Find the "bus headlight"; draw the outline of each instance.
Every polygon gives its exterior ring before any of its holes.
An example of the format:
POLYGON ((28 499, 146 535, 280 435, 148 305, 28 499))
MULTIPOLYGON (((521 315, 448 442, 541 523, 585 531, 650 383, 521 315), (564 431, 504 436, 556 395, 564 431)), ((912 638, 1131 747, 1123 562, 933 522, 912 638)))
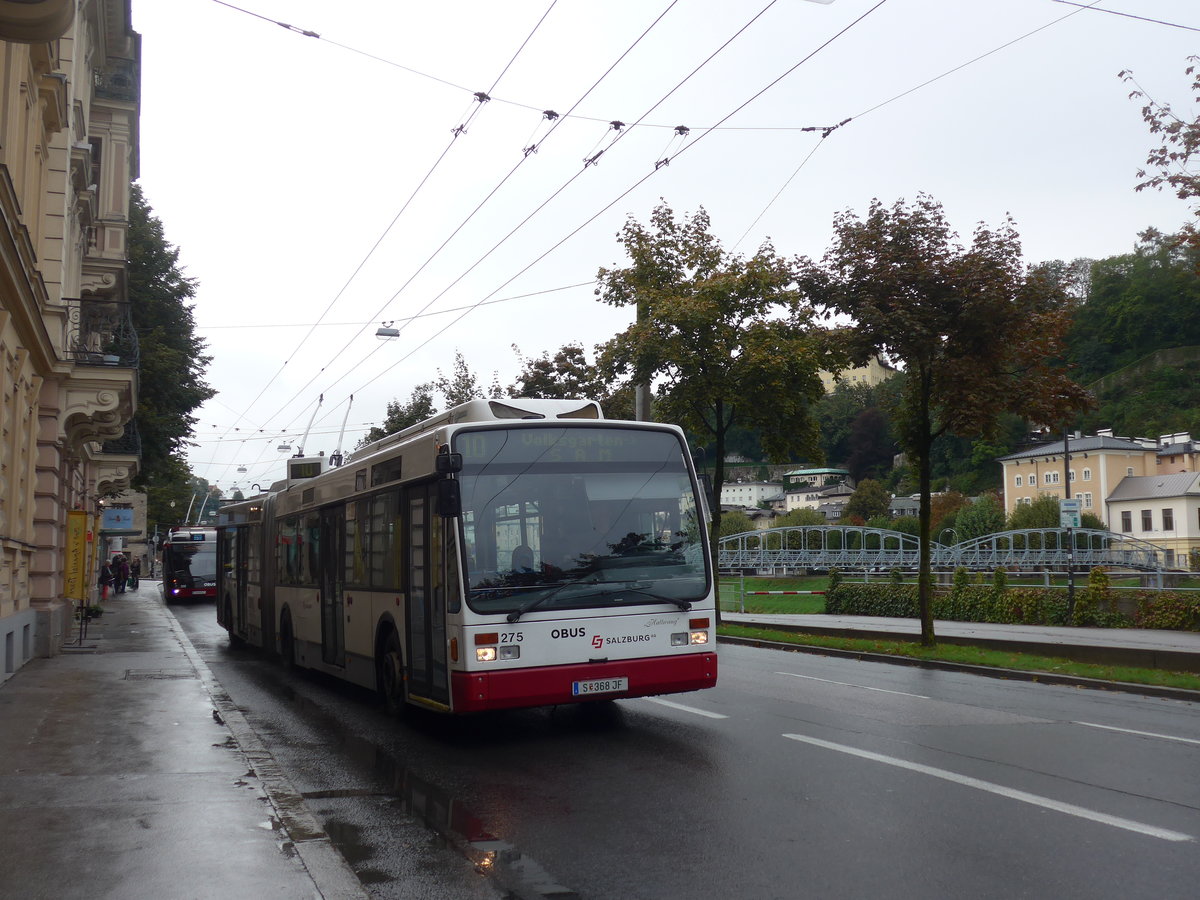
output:
POLYGON ((489 662, 497 659, 497 648, 494 646, 476 647, 476 658, 478 662, 489 662))
POLYGON ((708 644, 708 632, 705 631, 690 632, 690 644, 695 645, 708 644))
POLYGON ((520 647, 513 645, 501 646, 499 652, 499 658, 503 660, 520 659, 520 647))
POLYGON ((682 632, 680 633, 672 633, 670 637, 671 639, 671 646, 687 646, 689 642, 689 636, 687 632, 682 632))

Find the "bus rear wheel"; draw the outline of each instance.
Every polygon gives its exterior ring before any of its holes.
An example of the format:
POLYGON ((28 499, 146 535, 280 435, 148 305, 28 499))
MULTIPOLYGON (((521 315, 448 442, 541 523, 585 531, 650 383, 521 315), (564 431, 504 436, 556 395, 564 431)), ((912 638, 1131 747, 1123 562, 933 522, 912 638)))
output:
POLYGON ((393 717, 399 715, 404 707, 404 693, 403 670, 400 642, 397 633, 392 629, 382 643, 381 648, 376 657, 377 690, 386 712, 393 717))

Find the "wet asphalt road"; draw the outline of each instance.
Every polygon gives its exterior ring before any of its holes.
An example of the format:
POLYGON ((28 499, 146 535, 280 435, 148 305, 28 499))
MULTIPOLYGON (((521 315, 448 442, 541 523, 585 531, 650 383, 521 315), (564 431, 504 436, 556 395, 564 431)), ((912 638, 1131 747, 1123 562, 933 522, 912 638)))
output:
POLYGON ((255 651, 231 649, 210 605, 171 607, 208 665, 266 743, 374 897, 648 898, 945 897, 1161 898, 1194 896, 1200 872, 1200 705, 735 646, 722 646, 719 685, 714 690, 669 698, 675 706, 644 699, 602 706, 531 710, 452 721, 419 713, 402 722, 387 719, 370 694, 312 675, 289 675, 255 651))

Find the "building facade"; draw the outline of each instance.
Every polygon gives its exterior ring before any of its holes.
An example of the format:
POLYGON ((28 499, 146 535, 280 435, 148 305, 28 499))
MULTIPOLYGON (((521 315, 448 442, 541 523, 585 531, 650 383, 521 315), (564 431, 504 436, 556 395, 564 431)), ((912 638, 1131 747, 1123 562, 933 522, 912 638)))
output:
POLYGON ((1192 563, 1192 552, 1200 549, 1200 443, 1187 432, 1163 435, 1156 439, 1115 437, 1110 430, 1102 430, 1093 436, 1081 436, 1046 444, 1001 458, 1006 514, 1045 495, 1062 498, 1069 480, 1071 497, 1081 500, 1081 511, 1098 516, 1108 530, 1152 543, 1164 549, 1167 565, 1187 568, 1192 563))
POLYGON ((768 500, 782 494, 782 486, 778 483, 757 481, 753 482, 727 482, 722 486, 720 502, 724 506, 756 508, 768 500))
POLYGON ((0 0, 0 662, 4 679, 32 657, 55 654, 70 630, 72 603, 91 599, 102 499, 127 488, 136 471, 137 453, 125 440, 137 401, 138 346, 128 309, 126 273, 129 186, 137 174, 140 55, 139 36, 131 29, 129 0, 0 0))
POLYGON ((1189 568, 1192 551, 1200 549, 1200 474, 1195 471, 1125 478, 1106 502, 1111 530, 1155 544, 1165 551, 1165 564, 1169 567, 1189 568))
POLYGON ((877 357, 872 357, 865 365, 832 372, 823 370, 818 373, 827 394, 833 392, 839 384, 845 384, 853 386, 874 386, 879 384, 896 374, 897 370, 883 362, 877 357))
POLYGON ((1123 479, 1156 474, 1158 442, 1153 440, 1121 438, 1102 431, 1094 436, 1081 436, 1065 441, 1070 457, 1069 464, 1064 457, 1064 441, 1052 442, 1004 457, 999 460, 1003 468, 1005 512, 1009 516, 1019 505, 1030 504, 1041 496, 1065 497, 1064 488, 1069 479, 1071 497, 1081 500, 1081 512, 1096 515, 1110 528, 1105 501, 1123 479))

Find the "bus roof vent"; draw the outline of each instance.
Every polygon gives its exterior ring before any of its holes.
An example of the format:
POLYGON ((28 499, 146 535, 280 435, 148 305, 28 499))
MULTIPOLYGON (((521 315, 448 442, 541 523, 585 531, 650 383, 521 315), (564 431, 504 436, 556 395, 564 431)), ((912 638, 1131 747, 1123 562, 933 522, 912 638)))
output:
POLYGON ((511 405, 492 400, 488 404, 492 416, 497 419, 543 419, 546 415, 529 409, 524 409, 511 405))
POLYGON ((564 419, 598 419, 602 417, 599 405, 593 401, 589 401, 583 406, 576 409, 562 412, 557 414, 557 418, 564 419))

